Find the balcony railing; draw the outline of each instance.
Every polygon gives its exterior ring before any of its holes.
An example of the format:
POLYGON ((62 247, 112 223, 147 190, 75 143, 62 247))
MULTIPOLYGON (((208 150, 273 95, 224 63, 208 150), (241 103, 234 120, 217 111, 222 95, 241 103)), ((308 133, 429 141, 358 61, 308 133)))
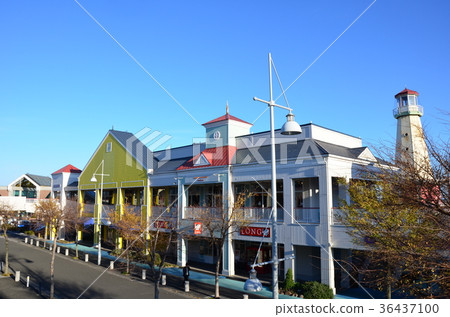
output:
POLYGON ((305 207, 303 208, 295 208, 295 212, 294 216, 296 221, 302 223, 312 223, 316 224, 320 223, 320 208, 318 207, 305 207))
POLYGON ((185 207, 184 214, 184 219, 199 219, 207 217, 216 218, 221 218, 222 216, 223 208, 221 207, 185 207))
POLYGON ((157 206, 152 206, 151 209, 151 216, 153 219, 160 218, 177 218, 177 207, 157 206))
MULTIPOLYGON (((244 215, 245 219, 254 222, 266 222, 271 220, 271 214, 272 208, 249 207, 248 207, 244 207, 243 209, 244 211, 244 215)), ((277 221, 283 221, 284 217, 284 213, 283 209, 280 207, 278 208, 277 209, 277 221)))
POLYGON ((393 114, 395 118, 396 118, 403 115, 412 114, 417 114, 421 116, 423 115, 423 107, 419 105, 410 105, 406 106, 403 106, 394 108, 393 110, 393 114))
POLYGON ((111 214, 113 214, 115 210, 115 205, 108 205, 102 204, 102 216, 100 216, 104 219, 109 218, 111 214))
MULTIPOLYGON (((84 204, 83 207, 83 216, 86 217, 95 217, 95 204, 84 204)), ((115 210, 115 205, 107 205, 103 204, 102 207, 102 215, 101 217, 105 219, 108 218, 109 218, 111 212, 112 214, 115 210)))
POLYGON ((47 201, 50 199, 44 199, 30 198, 26 198, 26 203, 29 204, 35 204, 39 202, 40 201, 47 201))
POLYGON ((125 209, 123 210, 127 210, 130 214, 131 213, 138 215, 141 215, 142 207, 141 205, 127 205, 123 207, 125 209))
POLYGON ((341 225, 342 223, 340 221, 340 217, 342 214, 342 213, 341 209, 337 208, 332 208, 331 223, 334 225, 341 225))
POLYGON ((95 204, 83 204, 83 215, 86 217, 94 217, 95 204))

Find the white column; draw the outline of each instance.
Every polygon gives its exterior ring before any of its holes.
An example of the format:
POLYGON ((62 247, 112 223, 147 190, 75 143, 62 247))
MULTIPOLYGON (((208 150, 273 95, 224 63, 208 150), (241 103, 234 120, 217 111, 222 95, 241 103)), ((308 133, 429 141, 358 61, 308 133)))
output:
POLYGON ((177 241, 177 265, 183 267, 186 265, 187 261, 187 239, 185 239, 181 237, 179 237, 177 241))
MULTIPOLYGON (((224 275, 230 276, 235 274, 235 257, 233 243, 232 235, 231 230, 225 242, 223 248, 223 254, 222 269, 224 275)), ((223 200, 224 212, 228 212, 228 216, 233 212, 234 202, 232 187, 232 181, 231 172, 229 168, 228 169, 227 174, 221 174, 219 177, 219 181, 222 181, 223 187, 223 200)))
POLYGON ((224 244, 223 257, 223 274, 229 276, 234 275, 235 273, 235 267, 234 262, 235 259, 234 250, 232 238, 229 236, 226 240, 224 244))
MULTIPOLYGON (((295 258, 293 259, 285 260, 285 268, 284 272, 285 276, 289 268, 290 269, 292 270, 294 279, 295 281, 296 272, 295 267, 295 263, 296 259, 295 258)), ((284 244, 284 257, 295 256, 296 256, 293 244, 289 242, 284 244)))
POLYGON ((321 258, 321 282, 328 285, 333 291, 335 294, 334 266, 331 243, 331 236, 332 196, 332 184, 330 175, 328 169, 328 162, 326 159, 324 164, 321 168, 319 174, 320 209, 320 228, 321 258))
MULTIPOLYGON (((184 178, 178 178, 178 195, 179 199, 178 204, 178 226, 182 226, 184 215, 184 211, 186 203, 186 196, 184 191, 185 189, 184 182, 184 178)), ((177 266, 185 266, 187 262, 187 239, 178 236, 177 245, 177 266)))

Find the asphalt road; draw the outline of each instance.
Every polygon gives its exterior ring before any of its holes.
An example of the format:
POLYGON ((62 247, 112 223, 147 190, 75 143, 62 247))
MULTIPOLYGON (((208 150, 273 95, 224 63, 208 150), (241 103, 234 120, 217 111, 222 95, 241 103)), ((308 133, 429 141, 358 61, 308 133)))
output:
MULTIPOLYGON (((152 282, 129 278, 129 276, 124 276, 115 271, 110 271, 96 265, 67 257, 61 254, 56 254, 55 267, 55 297, 63 299, 76 299, 87 289, 81 298, 102 299, 154 299, 154 287, 152 282)), ((30 276, 31 283, 38 286, 44 294, 47 293, 50 287, 50 268, 51 252, 22 242, 13 238, 9 238, 9 254, 10 267, 17 271, 20 271, 22 277, 30 276)), ((180 299, 184 298, 189 299, 195 298, 194 294, 185 293, 164 287, 160 287, 160 299, 180 299)), ((2 260, 4 256, 4 239, 0 239, 0 251, 2 260)))

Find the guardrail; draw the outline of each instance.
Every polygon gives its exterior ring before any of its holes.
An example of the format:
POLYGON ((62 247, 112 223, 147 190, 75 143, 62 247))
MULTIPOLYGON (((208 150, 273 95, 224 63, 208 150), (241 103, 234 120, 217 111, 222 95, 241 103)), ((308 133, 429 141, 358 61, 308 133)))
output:
POLYGON ((296 221, 298 222, 305 223, 309 223, 316 224, 320 223, 320 208, 318 207, 305 207, 301 208, 295 208, 295 211, 294 216, 296 221))

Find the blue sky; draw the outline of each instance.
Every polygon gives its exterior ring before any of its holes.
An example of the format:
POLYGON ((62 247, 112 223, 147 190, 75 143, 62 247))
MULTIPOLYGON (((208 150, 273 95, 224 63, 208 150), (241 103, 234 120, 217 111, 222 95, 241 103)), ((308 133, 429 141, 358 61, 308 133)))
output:
MULTIPOLYGON (((231 114, 254 124, 253 132, 269 130, 269 112, 257 119, 267 107, 252 100, 253 95, 268 100, 268 67, 267 56, 270 51, 284 87, 288 87, 363 11, 373 4, 285 93, 299 123, 311 122, 362 138, 365 145, 374 146, 395 140, 396 122, 392 115, 395 94, 407 87, 420 92, 419 101, 426 111, 422 121, 434 137, 449 137, 441 113, 450 110, 447 91, 450 86, 450 19, 450 1, 374 0, 264 1, 152 1, 96 0, 34 1, 17 0, 0 2, 0 29, 2 45, 0 52, 0 149, 0 185, 6 185, 24 173, 48 175, 69 163, 83 168, 110 127, 135 133, 146 127, 172 137, 165 145, 178 146, 190 144, 193 138, 203 137, 204 129, 200 124, 225 114, 225 106, 228 100, 231 114), (94 21, 93 16, 114 38, 116 42, 94 21), (173 97, 169 96, 154 80, 158 81, 173 97), (123 48, 136 59, 131 58, 123 48)), ((276 126, 281 127, 285 119, 285 111, 276 109, 276 126)), ((274 95, 279 96, 282 90, 274 83, 274 95)))

